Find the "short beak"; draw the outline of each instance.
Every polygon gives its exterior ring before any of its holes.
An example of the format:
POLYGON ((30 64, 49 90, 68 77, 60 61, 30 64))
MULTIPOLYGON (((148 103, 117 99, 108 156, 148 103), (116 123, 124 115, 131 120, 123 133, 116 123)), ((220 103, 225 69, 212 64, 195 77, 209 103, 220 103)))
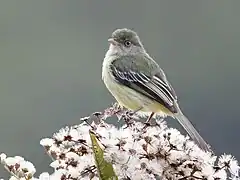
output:
POLYGON ((108 41, 109 43, 114 45, 118 45, 118 43, 115 39, 114 41, 114 38, 109 38, 108 41))

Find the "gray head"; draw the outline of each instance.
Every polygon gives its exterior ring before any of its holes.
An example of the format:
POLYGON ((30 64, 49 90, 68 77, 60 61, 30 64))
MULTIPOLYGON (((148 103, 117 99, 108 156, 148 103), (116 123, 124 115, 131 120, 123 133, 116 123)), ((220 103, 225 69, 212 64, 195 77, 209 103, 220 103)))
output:
POLYGON ((133 31, 129 29, 123 28, 125 29, 118 29, 113 32, 111 37, 108 41, 110 42, 110 47, 109 51, 111 51, 111 54, 126 55, 132 55, 145 52, 144 48, 136 32, 133 31))

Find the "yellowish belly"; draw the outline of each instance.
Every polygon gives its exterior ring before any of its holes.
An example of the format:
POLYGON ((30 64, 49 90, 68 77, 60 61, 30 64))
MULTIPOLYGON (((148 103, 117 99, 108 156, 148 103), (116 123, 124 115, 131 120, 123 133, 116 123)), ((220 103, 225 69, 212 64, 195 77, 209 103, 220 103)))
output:
POLYGON ((110 76, 108 76, 108 77, 104 79, 105 84, 108 89, 118 102, 121 105, 131 110, 137 110, 141 108, 143 108, 139 111, 145 112, 149 112, 162 113, 167 115, 171 112, 169 110, 159 103, 155 101, 150 99, 143 95, 123 85, 121 85, 115 82, 113 78, 110 76))

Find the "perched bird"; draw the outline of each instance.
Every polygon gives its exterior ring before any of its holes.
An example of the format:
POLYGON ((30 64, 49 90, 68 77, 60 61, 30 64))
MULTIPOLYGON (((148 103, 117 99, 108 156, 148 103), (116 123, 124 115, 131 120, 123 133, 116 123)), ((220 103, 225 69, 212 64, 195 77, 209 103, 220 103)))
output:
POLYGON ((184 115, 180 109, 177 102, 177 97, 173 88, 168 81, 163 71, 159 66, 148 54, 144 48, 137 33, 129 29, 117 29, 112 34, 111 38, 108 40, 110 44, 109 49, 105 56, 102 67, 102 78, 107 88, 117 101, 121 105, 130 110, 151 113, 147 121, 148 122, 154 114, 162 114, 166 116, 170 116, 177 119, 182 126, 183 126, 190 136, 199 146, 201 148, 206 151, 210 151, 210 147, 199 134, 188 119, 184 115))

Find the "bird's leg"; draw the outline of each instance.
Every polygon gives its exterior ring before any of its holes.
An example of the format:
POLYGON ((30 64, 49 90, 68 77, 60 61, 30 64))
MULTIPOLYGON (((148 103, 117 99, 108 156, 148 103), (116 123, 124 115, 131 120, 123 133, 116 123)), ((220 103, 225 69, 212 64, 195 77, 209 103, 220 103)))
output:
POLYGON ((145 123, 146 125, 150 125, 150 122, 152 118, 155 113, 153 112, 152 112, 145 123))

